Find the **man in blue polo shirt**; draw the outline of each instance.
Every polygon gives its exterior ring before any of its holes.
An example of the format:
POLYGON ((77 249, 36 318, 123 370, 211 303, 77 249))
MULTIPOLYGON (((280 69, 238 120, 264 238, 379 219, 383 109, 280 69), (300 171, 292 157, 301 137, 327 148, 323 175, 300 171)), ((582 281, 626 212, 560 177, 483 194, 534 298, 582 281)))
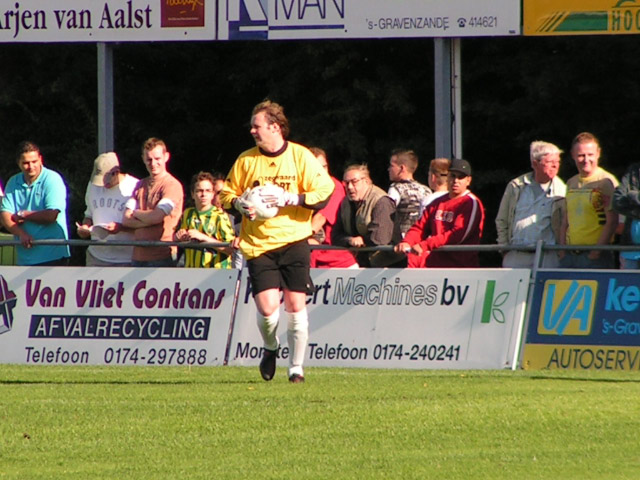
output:
POLYGON ((68 240, 66 212, 67 190, 63 179, 59 174, 43 166, 43 160, 38 146, 32 142, 25 141, 20 144, 17 153, 17 162, 21 172, 10 178, 6 186, 5 194, 0 211, 0 217, 4 225, 21 243, 17 248, 17 265, 67 265, 70 255, 69 246, 33 245, 33 240, 54 239, 68 240))

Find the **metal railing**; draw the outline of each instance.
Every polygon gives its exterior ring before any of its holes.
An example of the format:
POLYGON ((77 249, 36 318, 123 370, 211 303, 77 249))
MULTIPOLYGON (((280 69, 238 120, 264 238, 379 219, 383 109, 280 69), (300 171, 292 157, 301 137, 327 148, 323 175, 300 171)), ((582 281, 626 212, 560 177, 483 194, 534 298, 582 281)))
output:
MULTIPOLYGON (((466 245, 448 245, 440 247, 436 251, 445 252, 466 252, 471 251, 482 252, 501 253, 509 251, 518 251, 534 253, 534 271, 542 264, 545 252, 554 251, 591 251, 595 250, 620 252, 629 251, 640 251, 640 245, 568 245, 546 244, 543 240, 537 243, 523 246, 492 244, 466 245)), ((33 240, 32 245, 37 246, 43 245, 50 246, 56 246, 67 245, 71 247, 86 247, 91 246, 102 247, 125 246, 153 247, 170 246, 193 249, 209 249, 219 247, 230 247, 230 242, 189 242, 167 241, 127 241, 121 240, 105 242, 92 240, 74 239, 65 240, 59 239, 44 239, 42 240, 33 240)), ((354 252, 392 251, 394 247, 390 245, 384 246, 358 247, 348 247, 329 245, 310 245, 311 249, 330 250, 348 250, 354 252)), ((20 245, 20 241, 15 239, 0 240, 0 248, 20 245)))

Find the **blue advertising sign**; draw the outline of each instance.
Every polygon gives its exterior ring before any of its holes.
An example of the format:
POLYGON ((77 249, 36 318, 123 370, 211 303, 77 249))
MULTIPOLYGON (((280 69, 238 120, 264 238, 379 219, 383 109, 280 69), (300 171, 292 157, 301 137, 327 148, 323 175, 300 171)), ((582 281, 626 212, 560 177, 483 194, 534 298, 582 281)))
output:
POLYGON ((530 313, 523 359, 523 368, 601 369, 640 370, 640 290, 637 273, 604 271, 565 271, 538 272, 534 292, 530 302, 530 313))

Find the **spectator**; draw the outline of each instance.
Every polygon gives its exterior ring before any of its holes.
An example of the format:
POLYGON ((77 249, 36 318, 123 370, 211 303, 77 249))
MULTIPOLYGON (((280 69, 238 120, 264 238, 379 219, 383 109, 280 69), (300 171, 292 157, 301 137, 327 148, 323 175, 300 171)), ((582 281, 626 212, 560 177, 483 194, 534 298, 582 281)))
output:
MULTIPOLYGON (((144 142, 142 150, 142 159, 150 175, 139 182, 132 196, 127 203, 123 222, 124 226, 134 229, 134 238, 138 241, 172 241, 174 231, 180 219, 182 212, 184 195, 182 186, 179 181, 168 172, 167 166, 170 156, 165 144, 162 140, 155 138, 150 138, 144 142)), ((177 248, 168 246, 135 246, 133 250, 133 266, 140 267, 170 267, 175 266, 177 248)))
MULTIPOLYGON (((346 190, 346 196, 341 202, 336 222, 332 231, 332 244, 356 248, 390 245, 396 240, 400 240, 399 236, 394 238, 394 224, 395 202, 383 190, 372 183, 368 167, 362 163, 347 167, 342 180, 346 190)), ((356 258, 360 267, 400 267, 404 262, 404 258, 391 251, 376 251, 372 252, 358 252, 356 258)))
MULTIPOLYGON (((548 245, 555 245, 559 239, 563 215, 566 186, 557 175, 560 165, 560 156, 562 152, 556 145, 541 141, 533 141, 530 146, 530 161, 533 171, 513 179, 507 186, 501 201, 498 213, 495 221, 497 229, 497 243, 503 245, 515 245, 520 246, 535 245, 540 239, 548 245)), ((532 268, 535 256, 533 252, 511 250, 504 253, 502 266, 510 268, 532 268)), ((551 250, 543 256, 542 268, 557 268, 559 264, 558 254, 551 250)))
MULTIPOLYGON (((196 207, 187 208, 184 212, 180 228, 174 235, 175 240, 187 242, 191 241, 204 242, 222 242, 231 243, 235 236, 228 214, 213 204, 214 194, 214 178, 209 172, 201 172, 193 176, 190 191, 196 207)), ((213 251, 202 249, 185 248, 185 268, 232 268, 232 249, 230 245, 226 247, 214 247, 213 251)))
POLYGON ((421 207, 422 203, 430 196, 432 192, 430 188, 418 182, 414 178, 414 173, 418 166, 418 156, 411 150, 394 150, 391 155, 388 170, 389 178, 392 182, 388 191, 388 195, 394 200, 396 207, 394 222, 395 236, 402 238, 410 227, 419 219, 422 212, 421 207))
MULTIPOLYGON (((224 187, 226 176, 220 172, 214 172, 213 176, 214 180, 213 187, 214 185, 214 190, 213 205, 224 211, 220 197, 220 193, 224 187)), ((242 269, 245 265, 244 257, 239 249, 232 249, 232 268, 237 269, 242 269)), ((236 218, 231 213, 225 212, 229 221, 233 228, 234 236, 237 237, 240 232, 241 222, 236 220, 236 218)))
MULTIPOLYGON (((87 186, 85 197, 86 208, 82 225, 77 225, 77 233, 82 238, 91 238, 92 240, 109 242, 133 240, 133 231, 122 226, 122 221, 126 204, 138 182, 137 178, 121 172, 119 160, 115 152, 107 152, 99 155, 95 160, 90 182, 87 186)), ((86 266, 131 266, 133 246, 112 246, 108 247, 91 245, 86 250, 86 266)))
POLYGON ((68 240, 67 220, 66 215, 67 190, 63 179, 60 174, 49 169, 43 165, 43 158, 39 148, 34 142, 26 141, 18 145, 17 162, 21 172, 9 178, 1 208, 1 215, 5 228, 19 240, 20 244, 17 248, 17 265, 33 266, 68 265, 70 254, 68 245, 33 245, 33 241, 49 239, 68 240))
POLYGON ((223 173, 219 172, 214 172, 212 176, 213 178, 213 192, 214 194, 212 202, 214 205, 220 209, 222 209, 222 204, 220 200, 220 193, 224 187, 225 179, 226 178, 223 173))
POLYGON ((481 202, 468 188, 472 180, 470 163, 465 160, 454 158, 449 169, 448 180, 449 194, 440 197, 428 205, 419 221, 410 228, 403 240, 395 248, 395 252, 406 252, 408 256, 408 268, 441 267, 457 268, 462 267, 479 267, 477 252, 437 252, 436 248, 446 245, 472 245, 479 244, 482 234, 484 219, 484 208, 481 202))
POLYGON ((443 195, 448 194, 448 178, 449 168, 451 161, 445 158, 437 158, 431 160, 429 168, 429 177, 428 182, 429 186, 432 191, 432 194, 424 197, 421 203, 421 214, 429 203, 443 195))
MULTIPOLYGON (((618 180, 611 174, 598 166, 601 150, 598 139, 592 133, 584 132, 577 135, 572 142, 571 153, 579 173, 567 181, 566 205, 559 244, 571 245, 607 245, 611 243, 618 224, 618 214, 611 209, 611 200, 618 180)), ((603 250, 581 251, 559 251, 560 266, 564 268, 614 268, 615 264, 612 252, 603 250)))
MULTIPOLYGON (((341 182, 331 175, 335 188, 327 206, 312 216, 312 230, 314 234, 309 240, 310 245, 331 245, 331 233, 337 219, 338 210, 341 203, 345 196, 345 189, 341 182)), ((347 250, 327 250, 315 249, 311 251, 311 268, 357 268, 358 264, 352 253, 347 250)), ((329 173, 329 167, 326 153, 323 149, 316 147, 311 147, 310 150, 316 157, 324 169, 329 173)))
POLYGON ((324 207, 333 191, 333 182, 308 149, 288 140, 289 124, 281 106, 268 100, 253 107, 250 131, 256 146, 242 153, 232 166, 220 198, 225 208, 235 208, 244 216, 239 237, 233 243, 242 250, 247 262, 250 282, 257 310, 257 322, 264 344, 263 356, 259 367, 262 378, 269 382, 275 375, 279 344, 276 332, 278 326, 281 292, 287 319, 287 336, 289 348, 289 363, 288 376, 291 383, 305 382, 303 366, 308 339, 308 316, 306 306, 307 294, 315 291, 310 275, 310 249, 306 239, 311 235, 311 220, 313 211, 324 207), (272 218, 262 219, 257 217, 255 204, 250 203, 243 194, 256 187, 256 199, 263 194, 263 204, 278 208, 272 218), (274 184, 266 188, 267 182, 274 184))
MULTIPOLYGON (((624 227, 622 235, 622 243, 628 245, 640 245, 640 163, 635 163, 630 166, 625 174, 622 178, 620 183, 614 191, 612 203, 615 211, 625 216, 624 227)), ((640 269, 640 251, 624 251, 620 253, 620 264, 622 269, 640 269)))

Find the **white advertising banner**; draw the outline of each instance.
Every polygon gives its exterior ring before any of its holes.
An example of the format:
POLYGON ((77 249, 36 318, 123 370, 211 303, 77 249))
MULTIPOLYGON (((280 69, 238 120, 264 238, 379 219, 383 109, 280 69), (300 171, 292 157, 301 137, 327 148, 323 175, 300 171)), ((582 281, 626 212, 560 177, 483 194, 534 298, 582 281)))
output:
POLYGON ((518 35, 520 31, 521 4, 519 0, 334 0, 219 0, 218 25, 218 40, 238 40, 259 39, 263 40, 294 39, 402 38, 433 37, 465 37, 518 35))
POLYGON ((17 0, 0 0, 0 43, 35 42, 109 42, 215 40, 216 36, 216 0, 17 0))
MULTIPOLYGON (((516 368, 517 347, 522 325, 530 271, 525 269, 414 270, 410 269, 313 269, 312 276, 317 292, 308 297, 310 336, 304 365, 314 366, 443 369, 491 369, 516 368)), ((258 365, 262 352, 262 343, 256 324, 256 312, 245 270, 242 275, 239 296, 230 348, 229 365, 258 365)), ((286 318, 281 309, 278 337, 280 341, 279 366, 287 365, 289 353, 286 337, 286 318)))
POLYGON ((124 268, 58 267, 1 267, 0 272, 0 363, 82 365, 222 365, 224 361, 238 276, 238 270, 124 268))

